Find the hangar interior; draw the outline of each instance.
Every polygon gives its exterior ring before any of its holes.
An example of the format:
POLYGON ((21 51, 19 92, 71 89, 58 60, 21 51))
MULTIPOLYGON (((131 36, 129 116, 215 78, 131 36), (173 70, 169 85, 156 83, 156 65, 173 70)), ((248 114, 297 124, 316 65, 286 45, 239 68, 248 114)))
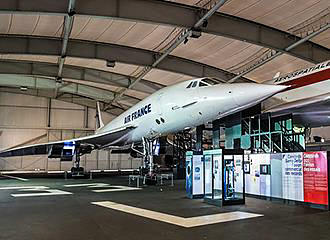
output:
MULTIPOLYGON (((299 76, 306 68, 323 72, 322 80, 314 81, 311 73, 303 81, 312 82, 290 90, 290 94, 282 92, 254 106, 212 121, 158 138, 156 145, 161 148, 157 154, 144 157, 140 145, 134 150, 108 148, 98 149, 81 156, 79 164, 90 179, 63 179, 62 174, 72 171, 75 160, 64 161, 60 158, 51 158, 47 154, 27 156, 0 157, 0 207, 5 216, 15 222, 20 216, 19 209, 24 208, 24 214, 32 214, 26 207, 31 206, 36 212, 31 218, 36 221, 53 213, 50 223, 63 228, 63 234, 74 228, 68 237, 81 239, 82 233, 90 239, 106 239, 112 230, 118 239, 129 239, 142 229, 141 237, 148 239, 154 234, 161 239, 185 239, 197 236, 201 239, 213 239, 221 234, 231 239, 254 238, 258 237, 274 239, 289 237, 293 239, 328 239, 329 231, 323 227, 329 223, 329 189, 330 118, 328 108, 330 93, 329 72, 330 48, 330 6, 328 0, 246 0, 179 0, 167 1, 145 0, 58 0, 54 1, 2 0, 0 4, 0 152, 25 146, 91 136, 98 128, 97 102, 99 103, 104 124, 108 123, 156 92, 166 87, 192 79, 208 79, 216 84, 237 83, 270 83, 277 80, 299 76), (301 165, 309 152, 314 152, 325 161, 326 188, 316 194, 308 192, 296 178, 291 180, 305 192, 305 196, 285 194, 290 188, 275 179, 275 173, 282 177, 289 167, 277 162, 280 153, 284 160, 299 157, 301 165), (65 215, 63 223, 59 224, 55 213, 50 210, 44 213, 30 200, 35 196, 39 197, 41 206, 52 205, 52 194, 59 195, 59 202, 73 215, 79 215, 86 229, 79 231, 70 216, 65 215), (146 178, 141 178, 144 187, 127 185, 127 177, 135 183, 138 170, 143 173, 143 168, 152 170, 157 165, 161 181, 172 177, 172 186, 159 185, 158 177, 147 187, 146 178), (215 214, 232 214, 234 221, 215 216, 212 222, 199 225, 189 218, 202 222, 198 217, 215 214), (221 194, 222 204, 216 201, 215 174, 223 174, 221 194), (95 212, 104 220, 113 223, 113 230, 104 223, 88 226, 88 215, 96 222, 95 212), (10 197, 20 199, 26 197, 30 201, 12 203, 12 213, 1 200, 10 201, 10 197), (187 165, 190 160, 192 164, 201 164, 198 168, 204 175, 192 171, 190 180, 187 165), (59 178, 54 182, 49 179, 36 179, 39 173, 45 173, 48 178, 53 172, 59 178), (134 219, 128 234, 122 227, 128 219, 134 219), (271 221, 280 235, 266 233, 271 221), (120 176, 116 178, 102 178, 106 170, 120 176), (84 206, 87 214, 78 211, 75 200, 84 206), (215 170, 215 158, 222 162, 222 170, 215 170), (187 189, 189 184, 199 184, 199 190, 187 189), (238 192, 239 200, 232 197, 231 187, 238 192), (166 230, 160 234, 154 230, 153 225, 166 230), (134 214, 127 219, 120 211, 134 214), (287 226, 280 229, 287 213, 287 226), (147 216, 142 212, 146 209, 154 212, 147 216), (146 223, 141 216, 157 222, 146 223), (207 156, 212 156, 209 165, 205 165, 207 156), (277 182, 281 190, 270 187, 277 182), (232 235, 225 231, 226 227, 234 231, 232 235), (110 208, 112 212, 103 213, 102 209, 110 208), (308 108, 300 108, 303 102, 308 104, 308 108), (236 158, 242 156, 239 168, 236 158), (46 190, 47 196, 37 195, 46 190), (264 227, 259 219, 266 219, 264 227), (271 176, 270 171, 280 169, 271 176), (16 185, 25 179, 22 186, 16 185), (311 229, 304 229, 308 223, 311 229), (200 198, 204 201, 188 199, 200 198), (194 162, 194 156, 200 163, 194 162)), ((15 235, 11 226, 5 223, 0 238, 23 239, 24 234, 32 234, 36 240, 43 234, 54 240, 62 232, 57 229, 49 232, 27 225, 15 235)), ((61 211, 57 204, 53 211, 61 211)))

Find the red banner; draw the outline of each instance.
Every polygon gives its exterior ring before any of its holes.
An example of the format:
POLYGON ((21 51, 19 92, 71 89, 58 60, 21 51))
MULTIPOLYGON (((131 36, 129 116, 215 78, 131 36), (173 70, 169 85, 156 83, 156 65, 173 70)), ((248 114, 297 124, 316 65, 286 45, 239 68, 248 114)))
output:
POLYGON ((317 204, 321 204, 328 205, 328 187, 327 164, 327 156, 326 152, 305 152, 303 155, 303 171, 304 193, 304 202, 308 202, 317 204))

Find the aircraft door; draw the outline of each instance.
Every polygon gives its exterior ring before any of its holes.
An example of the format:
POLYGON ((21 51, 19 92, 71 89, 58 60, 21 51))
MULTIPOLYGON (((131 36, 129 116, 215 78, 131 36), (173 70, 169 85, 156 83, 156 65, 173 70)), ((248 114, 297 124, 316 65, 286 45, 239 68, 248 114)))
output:
POLYGON ((153 107, 152 106, 153 115, 152 113, 151 127, 151 131, 150 135, 152 136, 156 136, 159 133, 161 128, 164 127, 163 124, 164 123, 163 108, 162 103, 163 105, 163 93, 162 92, 158 94, 155 99, 155 103, 153 107))
POLYGON ((156 101, 156 106, 157 110, 156 108, 157 116, 158 118, 162 116, 163 116, 163 97, 164 93, 162 92, 158 94, 156 101))
POLYGON ((200 108, 199 100, 200 100, 199 90, 198 86, 194 89, 192 89, 190 97, 190 102, 191 106, 189 107, 188 105, 187 110, 189 109, 189 114, 191 119, 191 123, 194 125, 195 125, 200 122, 200 121, 202 118, 202 111, 200 108))

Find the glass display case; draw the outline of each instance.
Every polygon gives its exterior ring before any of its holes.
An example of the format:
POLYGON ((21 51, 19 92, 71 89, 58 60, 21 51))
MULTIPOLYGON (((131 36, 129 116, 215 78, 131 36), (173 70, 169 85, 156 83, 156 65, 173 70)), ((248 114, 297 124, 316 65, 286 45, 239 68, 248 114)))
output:
POLYGON ((244 154, 243 150, 232 150, 216 149, 214 150, 208 150, 203 152, 204 158, 204 198, 205 202, 219 206, 223 205, 240 204, 244 204, 245 202, 244 170, 244 154))
POLYGON ((217 204, 217 205, 222 203, 217 202, 220 201, 222 197, 222 176, 221 172, 222 160, 222 150, 220 149, 216 149, 214 150, 208 150, 203 152, 204 158, 204 178, 205 176, 204 185, 204 197, 205 201, 211 200, 210 204, 211 203, 217 204))
POLYGON ((244 165, 244 150, 223 150, 223 190, 223 196, 222 203, 223 205, 244 204, 245 202, 245 188, 244 165))

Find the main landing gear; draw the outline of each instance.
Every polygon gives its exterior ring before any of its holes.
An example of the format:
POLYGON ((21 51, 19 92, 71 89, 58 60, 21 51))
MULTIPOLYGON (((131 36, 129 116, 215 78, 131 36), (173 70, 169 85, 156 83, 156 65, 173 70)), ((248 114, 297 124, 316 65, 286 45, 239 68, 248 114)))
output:
POLYGON ((84 175, 84 168, 82 167, 80 167, 80 156, 81 158, 80 148, 78 147, 76 147, 75 158, 74 165, 71 169, 72 178, 73 177, 83 177, 84 175))

